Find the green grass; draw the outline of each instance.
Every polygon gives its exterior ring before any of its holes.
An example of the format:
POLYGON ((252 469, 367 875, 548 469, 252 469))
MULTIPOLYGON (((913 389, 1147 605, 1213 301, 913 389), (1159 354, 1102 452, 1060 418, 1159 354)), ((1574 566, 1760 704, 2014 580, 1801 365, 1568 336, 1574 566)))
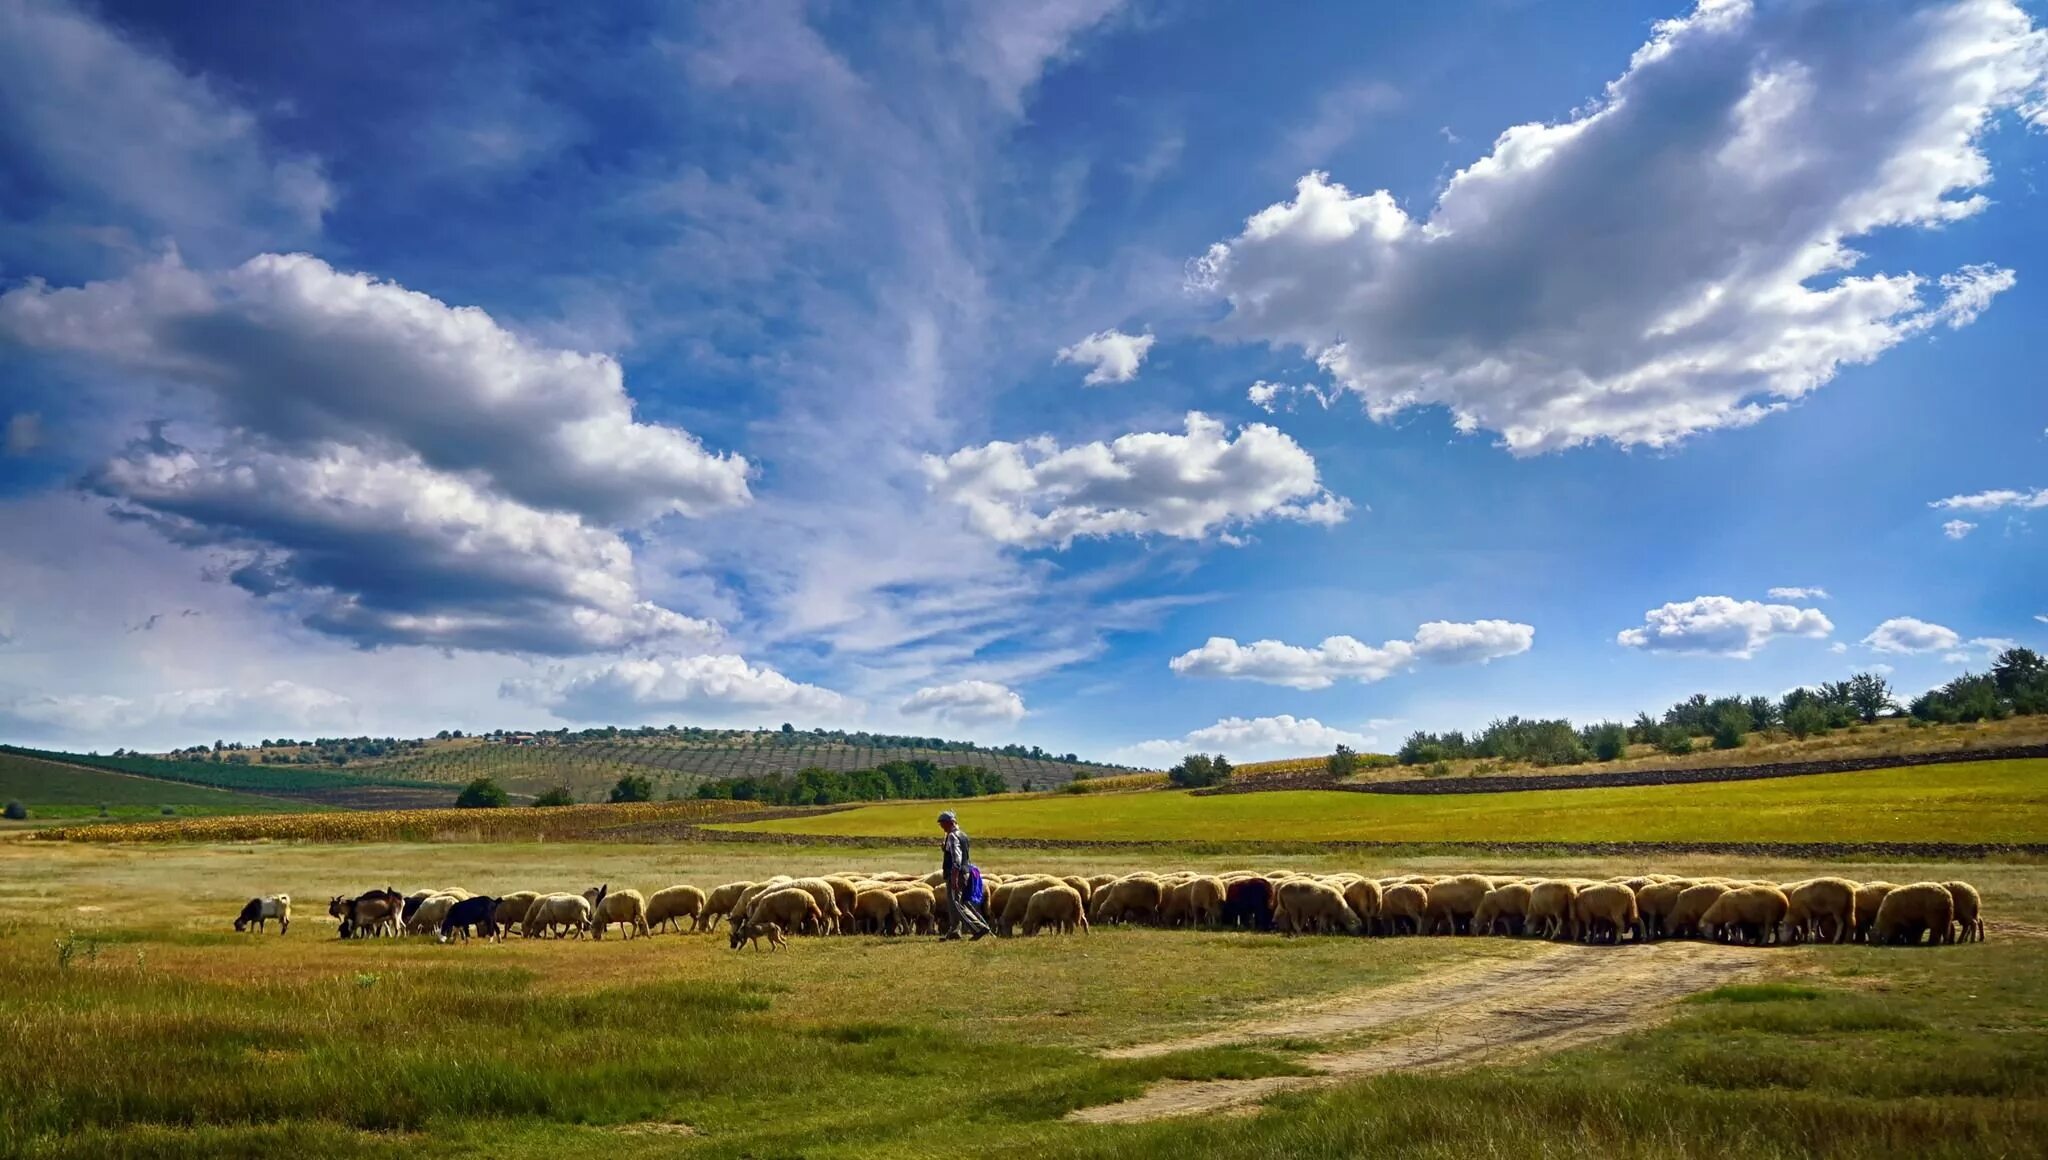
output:
POLYGON ((108 756, 36 750, 0 744, 0 755, 48 760, 148 778, 223 789, 262 792, 289 793, 345 789, 369 785, 438 786, 394 776, 358 775, 288 766, 245 765, 165 759, 141 755, 108 756))
MULTIPOLYGON (((1753 781, 1686 785, 1423 796, 1301 791, 1198 797, 1180 791, 976 801, 960 805, 963 823, 978 839, 1045 838, 1081 840, 1494 842, 1498 841, 1923 842, 2048 843, 2048 759, 1916 767, 1753 781)), ((928 836, 934 832, 930 804, 874 805, 835 813, 729 826, 723 828, 837 836, 928 836)))
POLYGON ((305 811, 305 804, 186 784, 118 774, 60 764, 0 750, 0 801, 19 800, 29 807, 32 820, 87 818, 99 816, 102 804, 110 818, 136 820, 160 816, 162 806, 172 806, 179 816, 206 816, 226 814, 305 811))

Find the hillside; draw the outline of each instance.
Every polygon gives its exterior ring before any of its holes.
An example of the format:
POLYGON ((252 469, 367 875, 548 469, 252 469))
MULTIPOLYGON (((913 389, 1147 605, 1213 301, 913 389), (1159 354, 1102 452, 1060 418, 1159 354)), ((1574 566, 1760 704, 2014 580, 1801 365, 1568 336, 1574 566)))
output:
POLYGON ((0 750, 0 801, 20 801, 29 808, 31 821, 101 817, 129 820, 160 817, 167 806, 180 816, 289 812, 320 808, 316 805, 82 767, 0 750))

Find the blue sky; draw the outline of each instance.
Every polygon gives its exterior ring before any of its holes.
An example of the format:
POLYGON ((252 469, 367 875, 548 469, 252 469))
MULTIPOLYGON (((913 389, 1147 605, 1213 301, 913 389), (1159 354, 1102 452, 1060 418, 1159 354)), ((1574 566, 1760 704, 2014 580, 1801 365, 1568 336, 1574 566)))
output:
POLYGON ((1879 666, 1910 696, 2015 643, 2045 644, 2042 320, 2048 317, 2048 39, 2039 7, 2002 1, 1227 6, 1135 0, 914 4, 757 3, 355 11, 0 1, 0 737, 100 749, 245 737, 600 723, 814 724, 1028 742, 1146 765, 1197 747, 1245 759, 1394 744, 1412 728, 1472 727, 1503 713, 1623 717, 1697 692, 1774 692, 1879 666))

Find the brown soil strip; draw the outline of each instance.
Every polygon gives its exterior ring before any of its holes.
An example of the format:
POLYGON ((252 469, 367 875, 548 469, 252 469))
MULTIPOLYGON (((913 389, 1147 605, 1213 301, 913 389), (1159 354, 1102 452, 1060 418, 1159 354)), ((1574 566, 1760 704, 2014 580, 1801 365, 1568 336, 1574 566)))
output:
POLYGON ((1067 1119, 1085 1123, 1117 1123, 1244 1109, 1278 1092, 1327 1085, 1389 1071, 1429 1069, 1497 1063, 1574 1047, 1652 1023, 1678 998, 1730 981, 1759 963, 1763 951, 1682 941, 1612 948, 1561 946, 1529 959, 1472 964, 1314 1008, 1251 1021, 1186 1039, 1119 1049, 1106 1054, 1127 1058, 1225 1044, 1300 1037, 1329 1038, 1408 1024, 1392 1036, 1363 1048, 1314 1054, 1301 1059, 1316 1075, 1158 1084, 1133 1100, 1078 1110, 1067 1119))

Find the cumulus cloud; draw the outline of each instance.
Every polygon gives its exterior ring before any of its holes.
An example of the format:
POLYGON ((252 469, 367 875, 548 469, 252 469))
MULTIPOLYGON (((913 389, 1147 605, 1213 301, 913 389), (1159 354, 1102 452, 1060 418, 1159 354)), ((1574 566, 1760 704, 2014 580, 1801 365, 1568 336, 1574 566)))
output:
POLYGON ((1945 536, 1952 540, 1959 540, 1965 537, 1979 525, 1972 522, 1959 519, 1954 519, 1945 522, 1942 526, 1945 536))
POLYGON ((900 712, 910 716, 929 716, 948 723, 962 725, 1015 724, 1027 713, 1020 694, 1001 684, 983 680, 966 680, 944 685, 920 688, 900 706, 900 712))
POLYGON ((1326 410, 1338 395, 1335 391, 1325 392, 1312 385, 1283 384, 1261 380, 1255 382, 1247 391, 1247 399, 1253 404, 1270 414, 1294 410, 1296 398, 1306 396, 1326 410))
POLYGON ((1766 594, 1772 599, 1783 600, 1829 599, 1830 595, 1825 589, 1817 586, 1806 587, 1798 586, 1783 586, 1769 588, 1766 594))
POLYGON ((1999 116, 2013 111, 2048 125, 2048 51, 2025 11, 2008 0, 1898 6, 1707 3, 1685 18, 1664 21, 1604 93, 1561 124, 1521 124, 1501 134, 1488 154, 1455 176, 1425 218, 1411 217, 1386 190, 1357 195, 1320 172, 1301 178, 1293 200, 1269 206, 1195 264, 1191 282, 1229 302, 1223 334, 1303 349, 1380 419, 1417 405, 1446 407, 1461 431, 1493 430, 1512 451, 1529 454, 1597 441, 1662 446, 1700 432, 1750 423, 1919 332, 1971 322, 2015 277, 1995 264, 1970 265, 1932 280, 1913 273, 1857 274, 1853 240, 1890 227, 1936 228, 1981 211, 1991 169, 1978 141, 1999 116))
POLYGON ((1228 717, 1176 739, 1154 739, 1128 745, 1114 752, 1115 759, 1128 764, 1165 766, 1192 752, 1221 752, 1236 762, 1267 760, 1333 751, 1339 743, 1357 749, 1367 749, 1377 743, 1374 737, 1329 726, 1312 717, 1299 718, 1286 714, 1256 718, 1228 717))
POLYGON ((1420 625, 1413 640, 1391 640, 1374 647, 1347 635, 1333 636, 1312 647, 1291 645, 1272 639, 1243 644, 1229 637, 1211 637, 1204 645, 1173 658, 1168 665, 1175 674, 1248 680, 1306 690, 1326 688, 1343 679, 1372 683, 1422 663, 1445 664, 1480 663, 1529 651, 1535 630, 1529 625, 1496 619, 1465 623, 1437 621, 1420 625))
POLYGON ((798 682, 769 667, 753 665, 737 655, 700 655, 687 657, 626 659, 582 669, 558 669, 540 678, 505 682, 500 695, 542 704, 559 717, 574 721, 640 721, 659 714, 690 715, 703 720, 741 721, 763 713, 817 722, 844 721, 859 715, 860 703, 822 686, 798 682))
POLYGON ((359 642, 567 654, 653 643, 708 643, 716 627, 647 602, 637 593, 632 550, 617 528, 667 514, 700 515, 734 508, 750 499, 745 460, 709 454, 688 431, 637 421, 616 361, 539 346, 506 331, 480 310, 461 308, 300 255, 264 255, 220 275, 190 271, 173 254, 122 279, 56 290, 35 282, 0 296, 0 336, 31 348, 88 355, 125 373, 177 384, 210 405, 220 427, 188 446, 171 441, 162 426, 87 476, 88 486, 182 545, 232 550, 228 579, 253 593, 291 603, 312 627, 359 642))
POLYGON ((1829 635, 1835 626, 1817 609, 1733 599, 1727 596, 1699 596, 1687 601, 1670 603, 1646 612, 1644 625, 1619 632, 1618 644, 1651 652, 1712 654, 1747 659, 1773 639, 1783 636, 1819 638, 1829 635))
POLYGON ((1878 652, 1907 654, 1954 650, 1962 640, 1955 631, 1944 626, 1909 617, 1899 617, 1886 620, 1860 642, 1878 652))
POLYGON ((1197 411, 1186 416, 1186 434, 1140 433, 1065 448, 1048 436, 1020 443, 998 441, 923 460, 932 491, 964 508, 971 526, 993 540, 1020 547, 1069 546, 1075 538, 1157 534, 1192 541, 1271 519, 1327 525, 1343 522, 1351 505, 1322 486, 1314 459, 1290 437, 1266 424, 1247 424, 1232 439, 1223 424, 1197 411))
POLYGON ((2048 508, 2048 487, 2029 492, 2006 489, 1990 490, 1972 494, 1951 496, 1929 503, 1932 508, 1980 513, 2005 509, 2030 510, 2048 508))
POLYGON ((1092 334, 1072 345, 1061 349, 1057 355, 1057 362, 1084 365, 1091 368, 1083 380, 1085 386, 1127 382, 1135 378, 1144 359, 1157 339, 1151 334, 1129 335, 1113 329, 1092 334))

